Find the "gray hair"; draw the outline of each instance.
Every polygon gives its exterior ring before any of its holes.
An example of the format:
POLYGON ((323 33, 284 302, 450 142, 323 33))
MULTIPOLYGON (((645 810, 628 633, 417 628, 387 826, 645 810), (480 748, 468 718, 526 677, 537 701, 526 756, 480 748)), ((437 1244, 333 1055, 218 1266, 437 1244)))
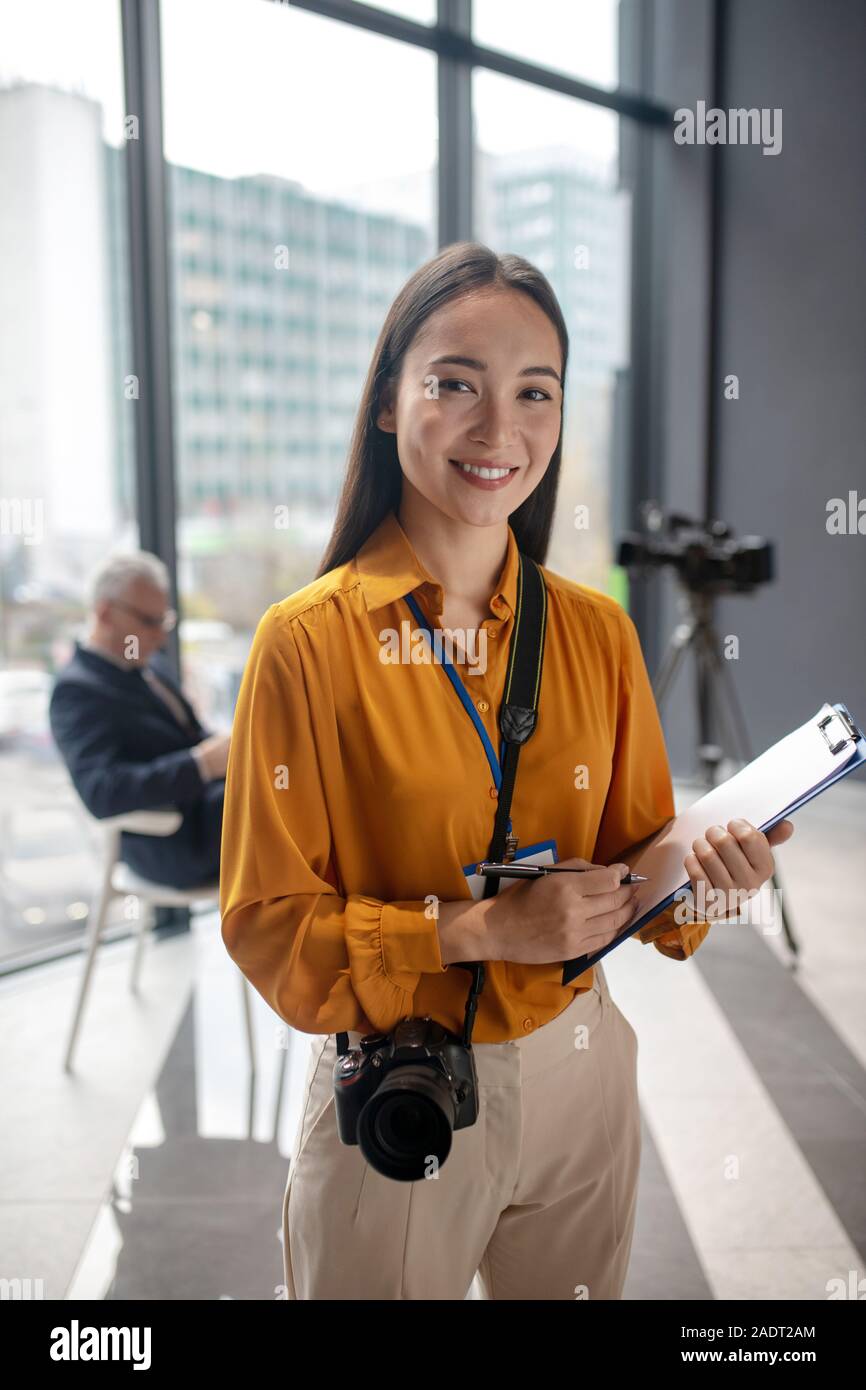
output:
POLYGON ((142 578, 167 594, 171 591, 168 569, 160 558, 150 552, 138 551, 113 554, 103 561, 91 577, 89 585, 90 606, 94 607, 99 602, 106 599, 117 599, 123 596, 131 583, 142 578))

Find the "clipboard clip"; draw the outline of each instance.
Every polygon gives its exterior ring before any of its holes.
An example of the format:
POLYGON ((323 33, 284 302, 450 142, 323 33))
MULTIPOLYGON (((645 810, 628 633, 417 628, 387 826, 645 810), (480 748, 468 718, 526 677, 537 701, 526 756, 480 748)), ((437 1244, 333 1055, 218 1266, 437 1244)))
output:
POLYGON ((833 710, 833 712, 820 719, 817 726, 820 732, 829 746, 831 754, 835 755, 843 749, 849 741, 857 742, 859 731, 848 714, 838 710, 833 710), (834 724, 838 725, 844 732, 842 737, 837 742, 833 742, 827 727, 834 724))

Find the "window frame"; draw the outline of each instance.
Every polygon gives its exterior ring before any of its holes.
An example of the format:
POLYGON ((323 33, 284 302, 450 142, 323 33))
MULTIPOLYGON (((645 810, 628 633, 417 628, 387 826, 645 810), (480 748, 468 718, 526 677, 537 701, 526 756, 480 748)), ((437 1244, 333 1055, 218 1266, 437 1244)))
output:
MULTIPOLYGON (((659 202, 649 173, 652 137, 673 122, 673 110, 649 93, 651 34, 655 0, 622 0, 620 15, 621 70, 634 85, 610 90, 476 43, 472 37, 472 0, 437 0, 436 24, 427 25, 355 0, 269 0, 428 50, 436 54, 439 136, 437 246, 474 238, 472 80, 474 69, 486 69, 608 109, 625 117, 622 166, 633 171, 632 245, 635 251, 643 239, 634 237, 634 228, 653 228, 646 254, 633 254, 631 303, 632 383, 620 456, 619 525, 634 515, 635 500, 653 493, 661 465, 656 416, 658 395, 653 366, 659 313, 659 202)), ((171 362, 168 177, 164 157, 159 2, 142 6, 138 0, 120 0, 126 106, 139 115, 139 138, 128 143, 127 199, 133 353, 142 383, 135 419, 135 470, 140 546, 158 555, 168 567, 176 610, 183 615, 177 581, 176 514, 177 489, 171 362)), ((179 623, 164 648, 176 674, 180 672, 179 623)), ((636 620, 642 628, 648 616, 638 594, 636 620)))

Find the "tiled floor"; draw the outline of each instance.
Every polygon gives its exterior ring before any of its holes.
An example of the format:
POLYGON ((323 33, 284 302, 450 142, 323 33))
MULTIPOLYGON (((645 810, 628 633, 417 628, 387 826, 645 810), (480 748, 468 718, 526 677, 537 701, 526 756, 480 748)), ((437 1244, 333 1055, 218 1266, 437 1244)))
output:
MULTIPOLYGON (((782 937, 753 926, 717 926, 691 961, 676 963, 633 942, 606 958, 611 993, 637 1031, 644 1142, 638 1215, 626 1299, 827 1299, 828 1279, 863 1277, 866 1252, 866 919, 858 873, 866 843, 866 787, 859 778, 797 813, 795 839, 777 851, 782 890, 802 952, 795 972, 782 937)), ((45 1298, 130 1299, 271 1299, 281 1296, 280 1210, 309 1039, 289 1031, 254 994, 256 1071, 251 1075, 243 1022, 241 978, 223 949, 216 914, 197 918, 192 933, 152 944, 137 999, 128 992, 131 945, 109 945, 100 960, 72 1077, 60 1069, 80 960, 69 960, 10 977, 1 984, 3 1128, 0 1162, 0 1277, 41 1279, 45 1298)))

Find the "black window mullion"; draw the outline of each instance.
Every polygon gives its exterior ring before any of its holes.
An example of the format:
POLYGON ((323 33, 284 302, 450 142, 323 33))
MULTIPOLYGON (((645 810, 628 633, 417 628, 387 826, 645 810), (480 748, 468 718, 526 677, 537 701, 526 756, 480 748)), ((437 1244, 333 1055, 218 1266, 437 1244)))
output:
MULTIPOLYGON (((126 140, 127 196, 133 361, 132 369, 138 380, 138 398, 135 402, 135 467, 140 547, 159 556, 168 568, 174 606, 181 611, 177 582, 175 453, 173 435, 169 275, 166 176, 163 149, 159 2, 140 4, 138 0, 121 0, 126 113, 137 118, 137 137, 126 140)), ((178 628, 167 636, 165 651, 178 677, 180 673, 178 628)))
MULTIPOLYGON (((438 243, 440 247, 472 238, 474 225, 473 186, 474 153, 471 109, 472 97, 472 68, 462 58, 440 51, 437 67, 439 154, 437 165, 438 197, 438 243)), ((439 27, 448 33, 469 36, 471 32, 471 0, 437 0, 437 16, 439 27)))

